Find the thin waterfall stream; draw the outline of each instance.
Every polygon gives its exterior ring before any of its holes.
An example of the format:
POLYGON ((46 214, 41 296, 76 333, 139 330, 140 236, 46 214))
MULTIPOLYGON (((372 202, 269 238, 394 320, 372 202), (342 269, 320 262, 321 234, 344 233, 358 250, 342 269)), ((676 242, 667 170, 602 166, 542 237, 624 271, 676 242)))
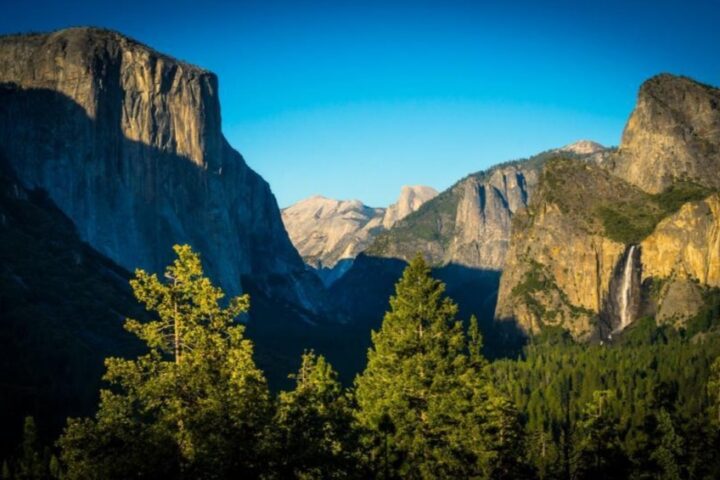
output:
POLYGON ((629 325, 632 321, 632 313, 631 311, 632 305, 633 281, 634 253, 637 246, 633 245, 630 248, 626 258, 623 274, 623 278, 620 290, 619 307, 620 305, 620 322, 615 331, 621 331, 629 325))

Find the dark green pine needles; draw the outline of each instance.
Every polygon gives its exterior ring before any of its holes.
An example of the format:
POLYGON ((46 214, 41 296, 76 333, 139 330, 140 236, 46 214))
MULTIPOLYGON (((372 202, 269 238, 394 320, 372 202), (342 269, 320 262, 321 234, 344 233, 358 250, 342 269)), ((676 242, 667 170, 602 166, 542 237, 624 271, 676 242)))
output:
POLYGON ((522 430, 516 410, 508 400, 500 396, 488 382, 485 372, 486 363, 480 352, 482 342, 475 319, 471 320, 470 334, 466 336, 461 322, 456 319, 458 308, 444 293, 444 284, 432 278, 429 267, 420 255, 409 264, 397 286, 380 330, 372 333, 372 346, 369 351, 367 368, 356 380, 357 422, 365 431, 364 441, 378 469, 378 476, 425 479, 448 478, 518 478, 522 471, 522 430))

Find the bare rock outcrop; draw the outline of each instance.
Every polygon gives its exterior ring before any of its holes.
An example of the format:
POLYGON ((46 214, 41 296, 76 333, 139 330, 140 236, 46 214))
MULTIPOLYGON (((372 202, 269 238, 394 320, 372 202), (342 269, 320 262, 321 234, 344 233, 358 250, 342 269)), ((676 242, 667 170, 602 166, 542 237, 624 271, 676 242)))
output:
POLYGON ((659 193, 678 180, 688 180, 713 188, 720 188, 720 136, 720 89, 698 83, 688 78, 665 74, 648 79, 640 88, 636 105, 625 128, 618 154, 614 160, 614 172, 631 183, 651 193, 659 193))

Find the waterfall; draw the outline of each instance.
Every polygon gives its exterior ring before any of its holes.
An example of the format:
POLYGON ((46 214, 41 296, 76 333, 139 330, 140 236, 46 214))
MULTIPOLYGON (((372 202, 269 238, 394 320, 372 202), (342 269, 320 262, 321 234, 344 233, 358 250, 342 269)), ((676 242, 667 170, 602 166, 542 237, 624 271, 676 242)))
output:
POLYGON ((627 255, 623 273, 623 277, 620 292, 619 304, 620 310, 620 323, 616 329, 616 331, 621 331, 630 324, 632 320, 631 316, 632 300, 634 253, 636 246, 632 245, 629 250, 627 255))

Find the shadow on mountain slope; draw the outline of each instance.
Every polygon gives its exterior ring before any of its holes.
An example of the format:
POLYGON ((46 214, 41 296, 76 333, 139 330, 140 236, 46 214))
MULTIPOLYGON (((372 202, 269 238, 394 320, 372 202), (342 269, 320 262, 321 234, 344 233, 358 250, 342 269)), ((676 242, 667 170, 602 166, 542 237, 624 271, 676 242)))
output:
MULTIPOLYGON (((138 142, 99 130, 121 120, 102 110, 93 119, 69 97, 49 89, 24 89, 4 83, 0 87, 0 157, 4 158, 0 181, 0 419, 4 427, 0 448, 16 442, 25 415, 34 415, 43 434, 53 439, 68 416, 90 415, 96 408, 104 357, 137 355, 139 344, 121 328, 125 317, 143 318, 144 313, 133 297, 128 284, 132 273, 107 257, 118 253, 115 234, 128 230, 128 251, 151 261, 131 266, 158 272, 173 260, 172 244, 187 243, 200 253, 207 275, 230 293, 241 288, 254 295, 248 329, 254 337, 260 366, 267 371, 273 387, 287 386, 287 374, 296 369, 303 347, 314 347, 325 353, 325 325, 332 323, 328 316, 305 308, 303 301, 314 303, 312 287, 302 283, 305 276, 320 285, 319 280, 304 267, 298 255, 297 268, 273 273, 278 239, 267 238, 272 228, 242 229, 241 239, 220 238, 211 231, 201 236, 188 234, 195 220, 205 217, 204 226, 220 220, 218 210, 234 211, 250 204, 257 210, 247 222, 261 222, 272 202, 255 205, 261 197, 247 179, 246 201, 230 206, 195 200, 196 193, 219 187, 223 180, 206 174, 191 161, 138 142), (240 274, 237 267, 218 264, 219 255, 202 255, 210 249, 231 251, 226 259, 244 266, 247 274, 240 274), (79 156, 73 148, 90 138, 96 150, 79 156), (84 229, 64 211, 66 206, 83 219, 84 229), (41 179, 53 178, 53 192, 45 192, 41 179), (137 164, 118 161, 129 149, 137 164), (239 278, 222 285, 229 273, 239 278), (116 211, 125 213, 114 218, 104 218, 116 211), (47 161, 24 162, 25 157, 47 161), (148 239, 148 244, 137 243, 138 239, 148 239)), ((241 168, 240 160, 226 164, 226 169, 241 168)), ((119 255, 126 265, 133 260, 119 255)))

